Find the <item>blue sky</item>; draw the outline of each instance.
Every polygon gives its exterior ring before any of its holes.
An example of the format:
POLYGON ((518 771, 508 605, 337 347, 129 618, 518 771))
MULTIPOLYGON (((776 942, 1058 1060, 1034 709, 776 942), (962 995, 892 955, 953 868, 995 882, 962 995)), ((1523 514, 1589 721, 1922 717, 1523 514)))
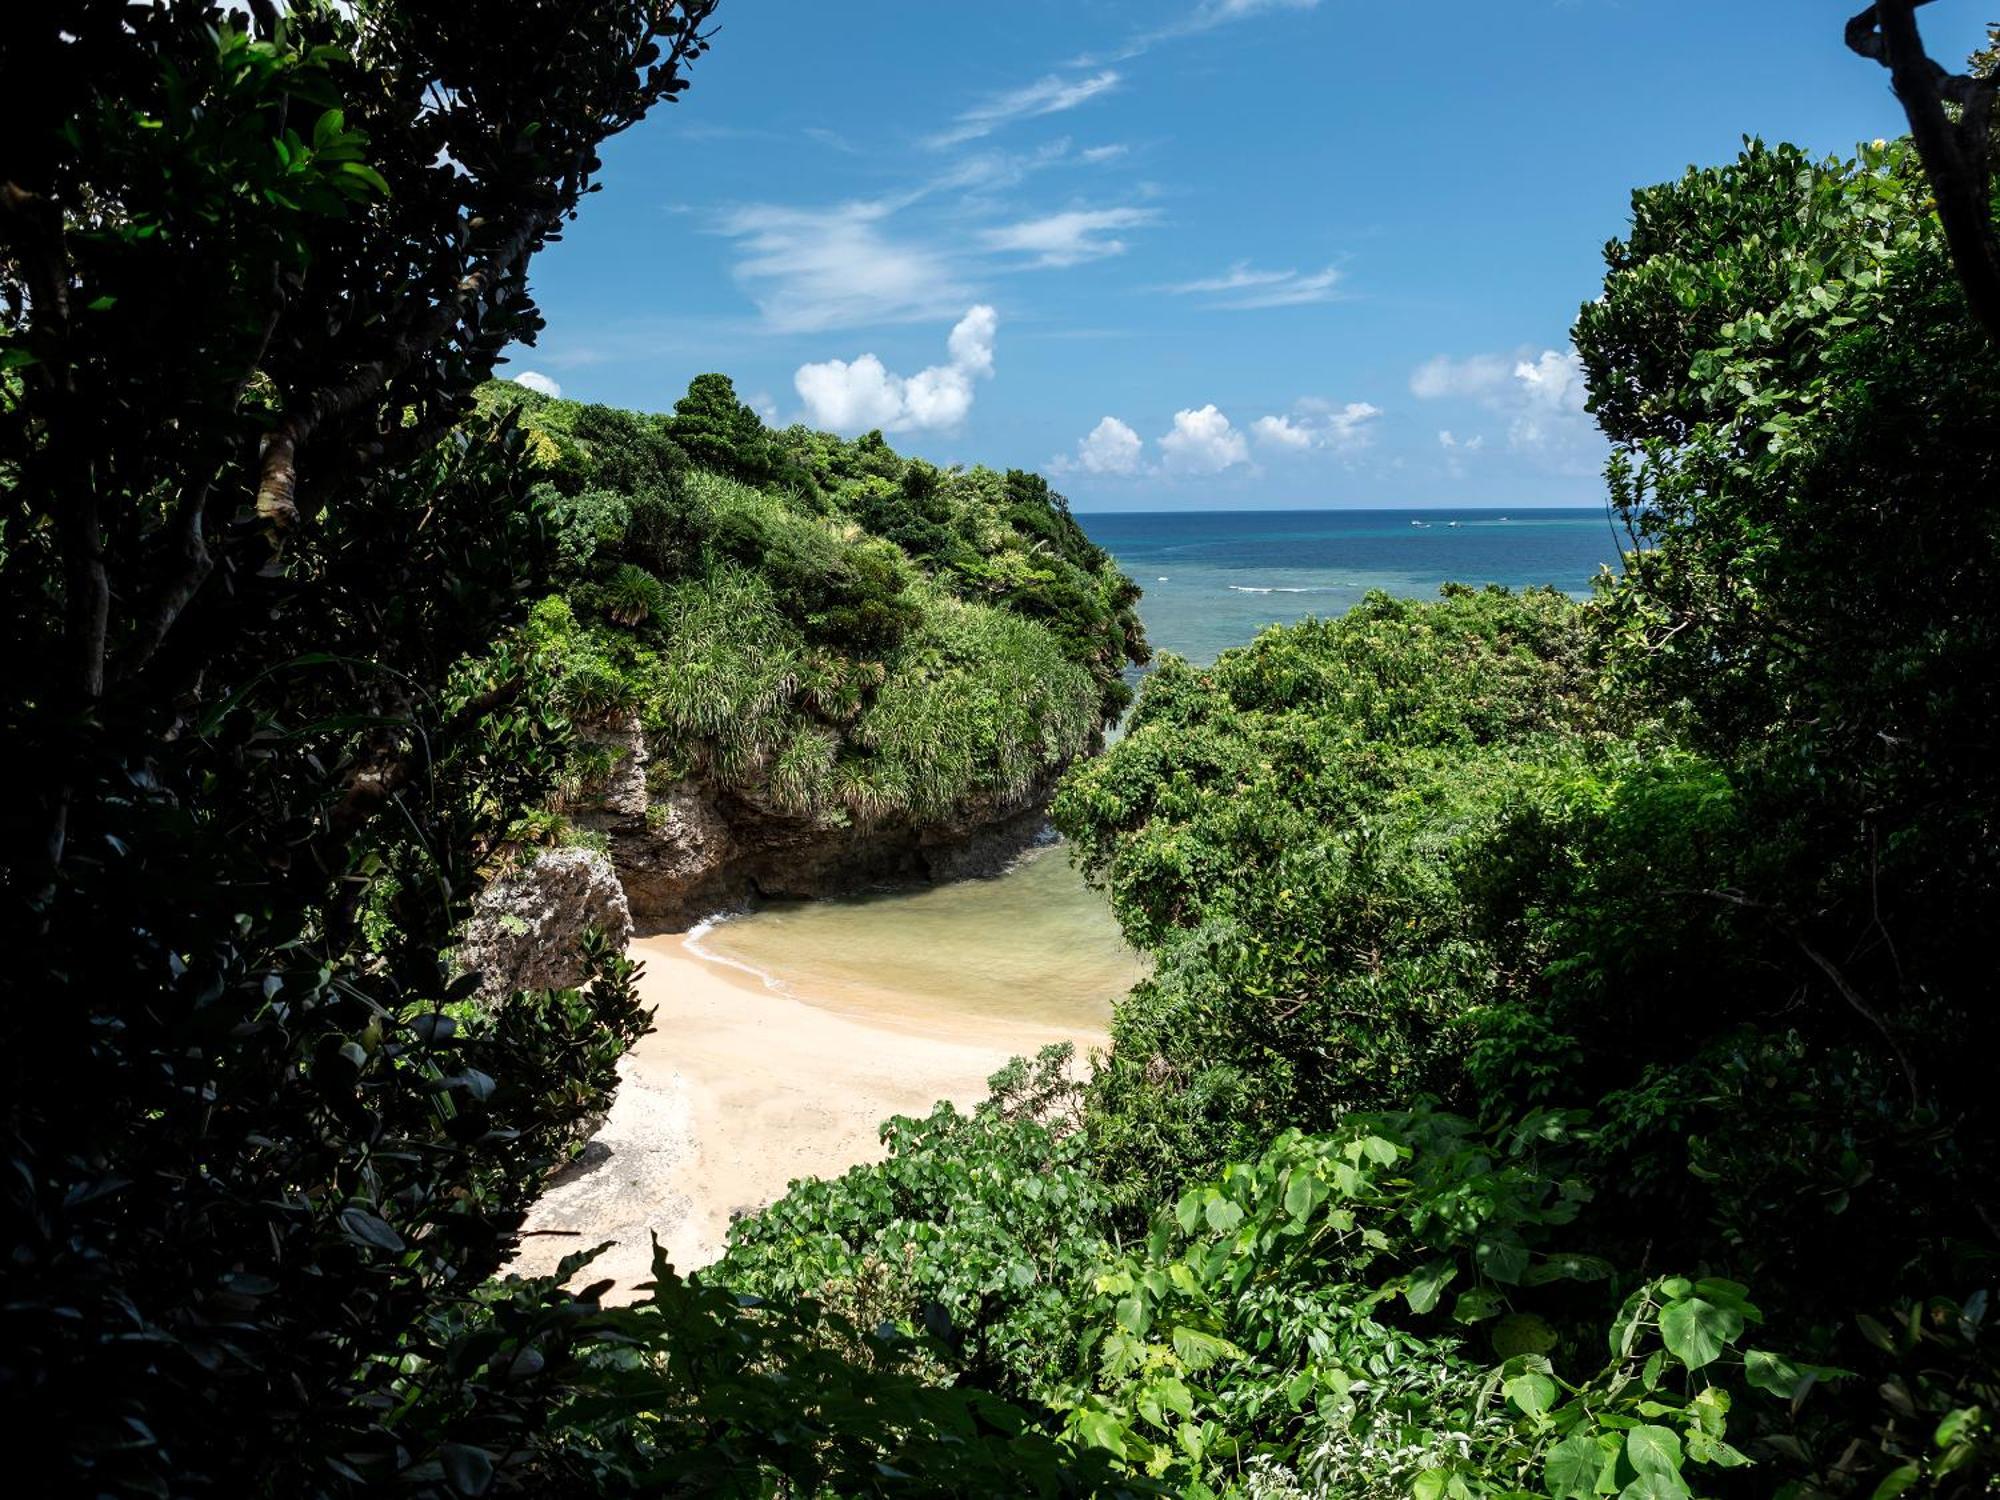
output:
MULTIPOLYGON (((1079 509, 1576 503, 1597 501, 1602 448, 1584 414, 1566 328, 1599 284, 1602 242, 1621 231, 1630 188, 1732 156, 1745 133, 1833 152, 1902 127, 1884 74, 1840 46, 1849 0, 1523 0, 1391 5, 1351 0, 722 0, 717 37, 687 96, 608 147, 601 191, 532 272, 549 328, 511 365, 580 399, 665 410, 699 371, 724 370, 772 422, 889 431, 897 447, 938 460, 1048 470, 1079 509)), ((1960 56, 1978 41, 1986 8, 1950 0, 1923 13, 1934 53, 1960 56)))

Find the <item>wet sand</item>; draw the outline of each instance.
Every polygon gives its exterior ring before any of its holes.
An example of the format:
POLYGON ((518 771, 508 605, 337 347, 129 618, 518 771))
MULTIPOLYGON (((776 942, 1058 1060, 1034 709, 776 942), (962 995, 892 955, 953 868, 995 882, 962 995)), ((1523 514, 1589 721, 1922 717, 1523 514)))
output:
POLYGON ((656 1010, 654 1028, 621 1063, 620 1091, 582 1166, 565 1174, 534 1207, 516 1272, 549 1273, 563 1256, 606 1240, 615 1242, 581 1278, 616 1280, 612 1300, 630 1300, 651 1271, 650 1231, 657 1232, 674 1266, 683 1272, 707 1265, 722 1252, 732 1216, 760 1208, 782 1195, 794 1178, 837 1176, 853 1165, 881 1158, 878 1124, 893 1115, 925 1115, 940 1098, 968 1107, 985 1096, 985 1080, 1009 1060, 1054 1041, 1075 1041, 1081 1054, 1104 1044, 1103 1032, 952 1010, 916 1011, 897 996, 871 1007, 866 993, 849 987, 830 1005, 774 988, 755 973, 697 955, 678 934, 635 940, 630 955, 644 964, 641 993, 656 1010))

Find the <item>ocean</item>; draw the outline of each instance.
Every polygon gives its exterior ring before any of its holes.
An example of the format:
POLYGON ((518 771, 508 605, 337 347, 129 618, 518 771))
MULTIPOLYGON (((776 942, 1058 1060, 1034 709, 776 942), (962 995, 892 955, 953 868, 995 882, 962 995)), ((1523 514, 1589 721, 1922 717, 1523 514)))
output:
MULTIPOLYGON (((1124 943, 1103 897, 1086 886, 1058 843, 1035 851, 1001 877, 934 888, 878 892, 819 903, 784 903, 703 929, 692 940, 698 953, 757 972, 771 985, 820 1003, 883 1017, 949 1010, 975 1030, 1007 1021, 1030 1028, 1090 1029, 1108 1027, 1112 1007, 1144 973, 1143 961, 1124 943)), ((1525 587, 1546 584, 1583 596, 1600 569, 1618 564, 1618 544, 1602 508, 1438 511, 1084 513, 1076 518, 1145 590, 1139 609, 1153 647, 1204 664, 1273 624, 1343 613, 1371 590, 1431 598, 1445 581, 1525 587)))
POLYGON ((1079 514, 1078 522, 1146 591, 1139 608, 1154 647, 1206 665, 1225 649, 1246 643, 1269 624, 1342 614, 1373 589, 1404 597, 1433 597, 1446 581, 1519 587, 1544 584, 1585 595, 1599 569, 1617 564, 1618 544, 1604 509, 1445 510, 1380 510, 1079 514))

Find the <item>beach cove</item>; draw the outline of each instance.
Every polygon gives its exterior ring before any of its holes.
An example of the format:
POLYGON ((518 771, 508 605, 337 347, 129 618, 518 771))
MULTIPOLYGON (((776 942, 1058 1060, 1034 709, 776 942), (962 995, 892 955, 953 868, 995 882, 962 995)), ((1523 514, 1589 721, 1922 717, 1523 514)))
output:
POLYGON ((615 1242, 578 1280, 614 1279, 613 1301, 631 1301, 651 1272, 651 1235, 657 1233, 670 1261, 683 1272, 707 1266, 722 1253, 732 1218, 774 1202, 796 1178, 833 1176, 883 1155, 879 1125, 893 1115, 926 1116, 940 1099, 968 1109, 986 1096, 986 1080, 1012 1058, 1060 1041, 1075 1045, 1080 1063, 1106 1043, 1111 1000, 1142 973, 1102 906, 1049 900, 1047 888, 1080 883, 1060 848, 1047 848, 999 879, 870 898, 899 908, 874 917, 830 902, 632 942, 630 956, 643 965, 640 994, 656 1011, 655 1027, 620 1064, 620 1088, 604 1125, 579 1163, 562 1173, 535 1207, 515 1272, 544 1275, 577 1249, 615 1242), (956 960, 983 969, 962 986, 939 985, 929 966, 899 985, 863 983, 811 939, 815 925, 836 936, 890 919, 939 937, 967 907, 1005 907, 1011 900, 1089 919, 1072 951, 1085 960, 1085 975, 1070 1004, 1046 1003, 1009 1016, 999 997, 1034 986, 975 951, 956 960), (783 981, 732 955, 787 941, 787 916, 809 929, 783 981))
MULTIPOLYGON (((630 1300, 650 1273, 652 1232, 678 1271, 700 1270, 722 1254, 732 1219, 767 1206, 800 1177, 831 1177, 883 1155, 879 1125, 894 1115, 925 1116, 940 1099, 967 1109, 986 1096, 986 1079, 1011 1059, 1063 1040, 1076 1045, 1080 1067, 1107 1042, 1112 1008, 1146 972, 1142 959, 1125 945, 1108 908, 1052 841, 995 878, 863 892, 837 900, 780 903, 632 942, 655 1027, 621 1063, 619 1091, 602 1131, 535 1206, 515 1271, 544 1274, 577 1249, 615 1242, 577 1281, 616 1280, 612 1300, 630 1300)), ((1272 624, 1345 612, 1371 590, 1427 598, 1447 579, 1521 587, 1547 582, 1580 595, 1612 553, 1601 511, 1469 510, 1089 515, 1087 528, 1147 590, 1141 608, 1153 646, 1203 664, 1272 624)))

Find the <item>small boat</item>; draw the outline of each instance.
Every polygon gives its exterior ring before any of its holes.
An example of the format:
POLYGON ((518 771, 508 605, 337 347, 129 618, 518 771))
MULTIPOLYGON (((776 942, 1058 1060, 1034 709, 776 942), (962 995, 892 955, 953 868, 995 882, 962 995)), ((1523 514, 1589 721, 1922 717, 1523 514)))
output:
POLYGON ((1460 521, 1455 520, 1448 522, 1448 526, 1452 528, 1459 528, 1462 524, 1460 521))
POLYGON ((1411 520, 1410 525, 1417 528, 1428 528, 1429 523, 1419 520, 1411 520))
POLYGON ((1163 583, 1169 581, 1168 576, 1163 575, 1158 577, 1157 581, 1163 583))

